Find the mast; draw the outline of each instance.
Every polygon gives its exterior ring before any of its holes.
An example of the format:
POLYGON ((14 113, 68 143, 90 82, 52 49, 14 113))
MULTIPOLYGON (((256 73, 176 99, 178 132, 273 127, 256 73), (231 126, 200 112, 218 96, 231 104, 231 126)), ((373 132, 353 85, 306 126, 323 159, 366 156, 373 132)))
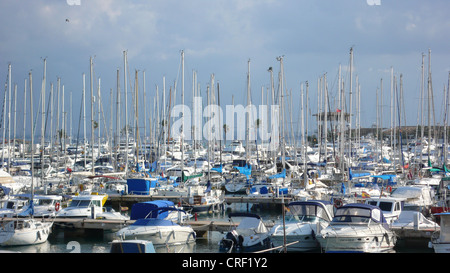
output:
POLYGON ((86 168, 87 160, 87 156, 86 137, 86 113, 85 100, 86 102, 85 95, 85 74, 83 73, 82 75, 83 87, 82 91, 83 101, 82 100, 83 106, 83 120, 84 132, 83 130, 84 136, 83 140, 84 142, 83 144, 84 148, 84 165, 86 168))
POLYGON ((352 86, 353 64, 353 48, 350 48, 350 71, 349 96, 350 96, 349 109, 350 116, 349 119, 349 140, 348 138, 349 144, 349 156, 348 160, 349 166, 348 166, 350 169, 351 163, 350 165, 352 158, 352 117, 351 119, 352 113, 352 107, 353 101, 352 103, 353 96, 352 92, 353 92, 352 88, 353 84, 352 86))
MULTIPOLYGON (((383 79, 381 79, 380 82, 380 119, 380 127, 381 129, 380 131, 381 149, 380 148, 381 155, 380 157, 382 161, 383 159, 383 79)), ((383 166, 383 164, 380 165, 383 166)), ((383 167, 382 167, 383 169, 385 168, 383 167)))
MULTIPOLYGON (((101 142, 101 80, 102 79, 98 78, 97 96, 98 106, 98 118, 97 122, 98 134, 98 157, 96 158, 100 158, 101 154, 101 148, 100 150, 101 142)), ((64 102, 63 105, 63 116, 65 115, 64 108, 64 102)), ((65 123, 63 118, 63 126, 65 129, 65 123)), ((63 88, 63 95, 64 93, 64 86, 63 88)), ((63 102, 64 100, 64 94, 63 96, 63 102)))
POLYGON ((428 158, 428 162, 430 162, 430 156, 431 136, 431 49, 429 49, 428 62, 428 143, 427 148, 428 158))
POLYGON ((421 103, 420 107, 421 111, 421 142, 420 159, 420 163, 424 162, 423 161, 423 154, 422 149, 423 151, 424 132, 424 117, 423 119, 424 114, 423 110, 424 104, 424 83, 425 85, 424 78, 424 58, 425 56, 422 52, 422 58, 421 73, 422 71, 421 78, 421 103))
POLYGON ((95 173, 94 168, 94 121, 94 110, 93 105, 94 101, 93 84, 93 66, 92 57, 90 57, 90 81, 91 101, 91 137, 90 146, 89 144, 91 151, 91 169, 92 175, 96 174, 95 173))
POLYGON ((43 76, 42 85, 41 96, 42 96, 41 100, 42 104, 41 109, 42 114, 41 119, 41 180, 42 178, 41 183, 43 183, 44 179, 44 162, 45 142, 45 135, 44 137, 45 131, 44 123, 45 119, 45 99, 46 79, 46 59, 44 59, 44 72, 43 76))
POLYGON ((128 151, 129 147, 128 128, 128 114, 127 95, 127 51, 124 51, 124 86, 125 106, 125 128, 126 140, 125 159, 125 168, 124 170, 126 174, 128 171, 128 151))
POLYGON ((147 142, 147 126, 146 128, 147 120, 147 109, 146 105, 147 105, 146 95, 145 76, 145 69, 143 72, 143 98, 144 104, 143 102, 144 108, 144 148, 145 146, 144 152, 144 169, 145 167, 146 155, 148 151, 147 142))
POLYGON ((282 154, 281 152, 282 159, 281 157, 283 169, 285 169, 285 142, 284 113, 285 113, 284 106, 284 95, 283 97, 284 87, 283 88, 284 77, 283 79, 284 73, 283 56, 281 56, 277 57, 277 59, 280 63, 280 95, 279 93, 281 106, 280 108, 281 110, 281 120, 280 125, 282 126, 281 141, 281 148, 282 154))
POLYGON ((304 187, 306 187, 308 182, 307 171, 307 165, 306 163, 307 161, 305 135, 305 130, 304 121, 305 117, 304 112, 304 96, 303 83, 301 83, 301 109, 301 140, 303 159, 303 173, 304 187))
POLYGON ((7 151, 8 157, 8 164, 7 168, 9 174, 10 171, 11 160, 11 156, 10 141, 11 143, 10 133, 11 121, 10 123, 11 117, 11 64, 9 64, 8 67, 8 118, 7 116, 8 122, 8 146, 7 144, 8 153, 7 151))
MULTIPOLYGON (((445 95, 445 112, 444 131, 444 147, 443 151, 444 153, 443 158, 444 162, 443 163, 445 167, 447 165, 448 149, 447 131, 448 125, 448 110, 450 86, 450 72, 449 72, 447 89, 445 95)), ((444 84, 444 88, 445 90, 445 86, 444 84)))
POLYGON ((139 136, 138 109, 138 72, 139 71, 135 70, 135 124, 136 128, 135 132, 136 136, 135 140, 136 144, 136 166, 139 166, 139 145, 140 141, 139 136))
POLYGON ((24 98, 23 96, 24 102, 24 106, 23 123, 23 143, 22 145, 23 159, 25 159, 25 149, 26 129, 26 111, 27 107, 26 103, 27 91, 27 79, 25 79, 24 82, 24 98))
MULTIPOLYGON (((180 146, 182 155, 181 156, 181 174, 182 182, 184 182, 184 132, 185 134, 184 127, 184 110, 182 113, 182 120, 181 137, 180 146)), ((184 50, 181 51, 182 72, 182 88, 181 97, 183 108, 185 104, 184 103, 184 50)))
MULTIPOLYGON (((250 123, 250 112, 246 117, 246 159, 247 163, 249 162, 250 158, 250 153, 249 141, 250 143, 249 135, 250 131, 249 133, 250 127, 249 129, 250 123)), ((250 90, 250 58, 248 61, 247 86, 247 106, 251 105, 250 90)))
POLYGON ((116 147, 115 163, 117 163, 113 165, 116 172, 117 166, 119 153, 120 133, 120 117, 121 119, 120 110, 120 96, 121 98, 120 89, 120 81, 119 76, 120 78, 120 73, 119 69, 117 69, 116 82, 116 135, 115 140, 114 147, 116 147))
POLYGON ((31 174, 32 172, 31 179, 31 196, 30 203, 31 201, 31 206, 33 209, 34 189, 34 135, 33 106, 33 100, 32 79, 32 74, 30 70, 29 74, 30 92, 30 112, 31 136, 31 174))

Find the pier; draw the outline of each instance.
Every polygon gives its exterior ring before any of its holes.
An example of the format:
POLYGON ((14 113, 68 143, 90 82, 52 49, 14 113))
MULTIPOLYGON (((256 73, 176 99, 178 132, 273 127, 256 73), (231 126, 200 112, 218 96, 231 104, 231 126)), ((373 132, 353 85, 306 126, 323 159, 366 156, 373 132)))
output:
MULTIPOLYGON (((130 206, 135 203, 140 202, 152 201, 157 200, 169 200, 175 203, 180 203, 187 202, 190 197, 184 196, 169 196, 147 195, 132 195, 129 194, 125 195, 108 195, 108 202, 114 207, 119 207, 130 206)), ((258 197, 243 195, 237 195, 233 196, 224 196, 224 203, 228 204, 239 203, 265 204, 272 205, 276 205, 287 204, 292 201, 293 201, 293 197, 270 197, 262 196, 258 197)))
MULTIPOLYGON (((119 220, 97 219, 93 219, 85 218, 81 219, 67 218, 36 218, 45 222, 54 222, 53 228, 59 228, 71 231, 76 231, 81 233, 93 231, 108 232, 114 232, 129 225, 133 224, 136 220, 119 220)), ((223 221, 203 220, 196 221, 190 220, 189 221, 185 221, 180 225, 190 225, 197 234, 198 237, 204 236, 208 231, 227 232, 238 224, 223 221)), ((16 219, 14 218, 0 218, 0 224, 16 219)), ((272 224, 269 222, 268 227, 272 224)))

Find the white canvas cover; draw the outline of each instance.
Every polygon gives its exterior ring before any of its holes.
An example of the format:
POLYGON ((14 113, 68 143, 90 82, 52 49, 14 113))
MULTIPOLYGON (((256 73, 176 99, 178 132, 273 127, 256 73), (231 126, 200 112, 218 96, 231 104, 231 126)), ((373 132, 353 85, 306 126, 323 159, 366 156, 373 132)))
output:
POLYGON ((236 229, 239 233, 240 234, 244 235, 249 235, 257 233, 267 233, 268 231, 266 227, 263 222, 259 219, 251 217, 246 217, 241 220, 237 228, 236 229))

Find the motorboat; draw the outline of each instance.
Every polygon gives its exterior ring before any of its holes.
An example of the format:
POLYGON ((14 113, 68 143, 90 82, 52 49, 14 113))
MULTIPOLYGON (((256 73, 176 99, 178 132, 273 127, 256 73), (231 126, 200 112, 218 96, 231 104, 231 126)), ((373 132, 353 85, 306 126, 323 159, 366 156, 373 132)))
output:
POLYGON ((156 253, 155 249, 152 242, 151 241, 143 240, 113 240, 111 243, 110 253, 156 253))
POLYGON ((434 203, 435 196, 434 195, 434 190, 431 186, 411 185, 403 186, 393 189, 390 195, 392 197, 401 198, 405 198, 405 202, 404 205, 403 210, 412 210, 420 212, 427 217, 431 215, 431 208, 434 203))
POLYGON ((155 200, 153 201, 149 201, 136 203, 132 205, 130 216, 130 220, 136 220, 146 218, 156 218, 161 219, 170 220, 174 222, 180 222, 187 219, 191 216, 188 212, 183 212, 180 210, 159 210, 157 209, 168 208, 180 209, 174 202, 167 200, 155 200))
MULTIPOLYGON (((187 225, 180 225, 170 220, 155 218, 142 218, 137 220, 132 224, 119 230, 116 235, 124 240, 139 239, 152 241, 155 246, 178 245, 194 243, 196 239, 196 234, 192 227, 187 225)), ((175 208, 166 207, 164 208, 156 208, 155 211, 159 210, 157 213, 161 213, 159 211, 172 210, 179 210, 175 208)))
POLYGON ((211 184, 208 180, 207 186, 200 186, 192 185, 187 187, 192 187, 197 190, 190 190, 189 200, 187 204, 183 204, 183 207, 192 211, 192 213, 208 212, 212 211, 214 212, 220 210, 223 204, 224 200, 224 193, 221 189, 212 188, 211 184))
POLYGON ((130 218, 120 213, 109 207, 105 207, 104 205, 108 197, 107 195, 89 194, 81 194, 77 196, 74 196, 67 207, 60 210, 56 215, 57 218, 80 218, 103 219, 113 219, 126 220, 130 218))
POLYGON ((402 211, 402 209, 404 205, 404 198, 382 197, 378 198, 373 198, 365 199, 365 203, 371 205, 379 207, 383 212, 384 217, 386 220, 388 224, 390 224, 398 219, 402 211))
POLYGON ((391 223, 390 228, 398 235, 397 246, 401 247, 405 246, 422 247, 427 247, 430 241, 432 234, 440 230, 439 224, 427 218, 420 212, 416 211, 411 211, 407 210, 401 212, 398 218, 391 223))
POLYGON ((21 213, 25 211, 29 204, 29 200, 19 198, 15 198, 11 196, 10 196, 6 199, 1 199, 0 202, 0 217, 14 217, 21 213))
POLYGON ((219 252, 233 252, 237 253, 242 252, 250 252, 261 251, 269 249, 273 246, 268 230, 259 215, 247 213, 234 212, 229 214, 230 223, 234 223, 234 219, 241 219, 238 225, 234 227, 227 233, 224 236, 219 243, 219 252))
POLYGON ((290 202, 287 206, 288 211, 284 223, 282 221, 273 226, 269 233, 274 247, 286 246, 286 250, 290 252, 299 252, 320 250, 320 245, 316 238, 316 234, 322 229, 328 226, 332 219, 333 215, 333 203, 328 201, 316 200, 310 200, 308 201, 296 201, 290 202))
POLYGON ((0 246, 12 246, 31 245, 40 244, 46 242, 51 231, 52 226, 54 222, 50 221, 46 222, 37 220, 33 218, 16 218, 12 220, 4 223, 0 227, 0 246))
POLYGON ((450 253, 450 213, 448 212, 444 212, 442 213, 438 213, 438 215, 440 219, 440 230, 436 232, 431 236, 431 240, 429 244, 429 247, 434 249, 434 252, 439 253, 450 253))
POLYGON ((366 204, 356 203, 350 203, 336 209, 335 215, 329 225, 319 233, 316 237, 320 244, 322 250, 326 252, 388 252, 393 250, 397 240, 397 236, 389 227, 384 217, 382 210, 378 207, 366 204))

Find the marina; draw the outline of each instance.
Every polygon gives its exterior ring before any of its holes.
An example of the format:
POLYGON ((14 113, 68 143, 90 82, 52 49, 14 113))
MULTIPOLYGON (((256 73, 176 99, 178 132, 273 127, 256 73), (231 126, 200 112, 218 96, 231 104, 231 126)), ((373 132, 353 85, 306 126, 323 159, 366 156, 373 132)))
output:
MULTIPOLYGON (((93 2, 67 1, 66 14, 59 5, 47 3, 41 8, 29 3, 48 18, 67 15, 57 32, 64 44, 74 36, 83 51, 92 43, 75 33, 90 33, 93 26, 108 30, 100 21, 113 23, 111 38, 95 38, 103 47, 87 54, 74 53, 75 43, 56 60, 52 56, 3 64, 5 85, 1 93, 0 134, 0 253, 126 253, 217 254, 221 257, 232 257, 236 254, 285 256, 305 254, 346 253, 450 253, 450 172, 448 119, 450 100, 450 76, 440 42, 434 43, 437 53, 428 48, 422 52, 421 44, 396 59, 387 47, 381 58, 372 47, 346 44, 332 49, 339 61, 317 50, 330 41, 322 42, 311 51, 294 50, 285 55, 259 52, 257 44, 278 44, 279 30, 254 41, 255 46, 245 52, 263 56, 243 57, 236 49, 244 46, 251 23, 228 34, 222 26, 208 31, 225 33, 224 41, 238 35, 239 44, 215 48, 207 43, 201 44, 201 50, 174 43, 156 39, 143 44, 133 39, 133 50, 125 49, 131 37, 162 34, 161 25, 146 21, 143 30, 139 19, 163 20, 142 2, 126 6, 120 1, 101 1, 107 8, 93 2), (105 18, 87 25, 77 12, 97 10, 90 5, 103 11, 105 18), (133 25, 117 25, 129 10, 139 12, 133 25), (212 57, 211 51, 233 63, 226 69, 212 57), (164 52, 154 53, 150 45, 164 43, 164 52), (98 39, 113 40, 113 48, 98 39), (122 31, 130 33, 116 41, 122 31), (65 63, 69 56, 76 64, 65 63), (402 66, 394 66, 391 62, 400 62, 402 66)), ((272 1, 251 2, 244 4, 228 3, 242 19, 253 21, 240 11, 255 12, 250 7, 261 5, 279 10, 272 1)), ((385 22, 384 18, 362 23, 364 16, 353 17, 355 32, 385 22)), ((190 28, 197 19, 204 25, 214 24, 197 14, 177 25, 190 28)), ((364 1, 363 14, 389 5, 364 1)), ((175 41, 197 39, 198 33, 188 39, 179 32, 165 32, 175 41)), ((192 269, 201 264, 189 257, 185 264, 192 269)), ((406 33, 413 32, 417 24, 407 24, 406 33)), ((282 45, 297 48, 298 44, 288 41, 282 45)), ((219 12, 209 16, 224 22, 219 12)), ((185 3, 177 3, 177 10, 186 8, 185 3)), ((230 262, 211 262, 210 267, 230 262)), ((241 24, 231 20, 227 27, 241 24)), ((7 8, 19 8, 11 2, 7 8)))
MULTIPOLYGON (((202 138, 184 139, 182 135, 174 134, 174 127, 180 120, 149 128, 150 134, 141 134, 138 126, 128 132, 109 132, 106 142, 102 137, 91 134, 91 140, 84 139, 83 144, 61 139, 44 140, 44 133, 40 144, 35 144, 33 137, 29 142, 7 141, 3 145, 1 179, 0 248, 20 247, 39 245, 53 239, 53 232, 64 238, 83 236, 105 238, 117 252, 122 245, 130 249, 143 249, 156 252, 201 252, 206 250, 196 247, 198 241, 214 242, 214 247, 207 252, 223 253, 350 252, 389 253, 413 246, 426 251, 432 251, 431 245, 440 232, 439 217, 448 210, 447 163, 447 135, 431 134, 429 124, 427 137, 432 135, 437 139, 419 138, 418 133, 404 145, 400 128, 389 137, 381 138, 384 129, 380 127, 361 136, 359 128, 346 130, 351 121, 350 116, 341 112, 317 114, 317 127, 324 131, 311 142, 304 128, 297 137, 272 126, 271 139, 249 140, 251 123, 246 123, 245 139, 224 141, 219 134, 208 140, 202 138), (28 239, 19 239, 26 230, 28 239), (329 124, 336 134, 329 132, 329 124)), ((133 104, 135 115, 133 119, 136 124, 140 121, 137 110, 138 104, 136 100, 133 104)), ((290 109, 278 99, 278 107, 284 112, 290 109)), ((283 114, 271 117, 283 123, 283 114)), ((127 66, 127 53, 123 52, 124 66, 127 66)), ((152 117, 160 124, 161 115, 152 117)), ((303 125, 305 117, 301 111, 300 120, 303 125)), ((349 61, 354 60, 352 47, 349 61)), ((183 50, 180 63, 185 63, 183 50)), ((170 103, 163 102, 169 111, 170 103)), ((208 100, 209 106, 216 101, 208 100)), ((284 89, 279 89, 279 97, 284 89)), ((247 89, 248 99, 251 92, 247 89)))

